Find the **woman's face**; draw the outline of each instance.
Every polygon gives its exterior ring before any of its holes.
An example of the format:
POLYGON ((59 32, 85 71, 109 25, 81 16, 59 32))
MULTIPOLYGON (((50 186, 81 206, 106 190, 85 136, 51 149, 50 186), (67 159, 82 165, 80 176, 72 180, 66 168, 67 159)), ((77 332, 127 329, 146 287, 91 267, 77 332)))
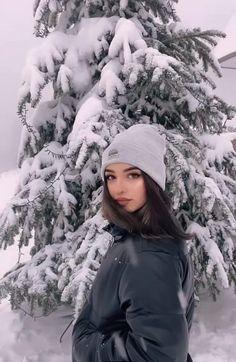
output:
POLYGON ((105 170, 105 179, 107 184, 108 190, 112 198, 116 200, 123 208, 129 212, 133 212, 141 208, 146 202, 146 193, 144 181, 143 176, 141 170, 135 167, 130 164, 124 163, 115 163, 108 166, 105 170))

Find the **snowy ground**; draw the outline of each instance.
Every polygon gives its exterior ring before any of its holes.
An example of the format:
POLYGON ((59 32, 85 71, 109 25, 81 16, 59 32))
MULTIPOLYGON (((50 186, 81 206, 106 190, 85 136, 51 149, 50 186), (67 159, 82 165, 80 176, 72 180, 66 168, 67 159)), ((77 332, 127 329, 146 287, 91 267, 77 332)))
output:
MULTIPOLYGON (((0 305, 0 362, 67 362, 71 361, 70 353, 71 343, 70 339, 71 331, 71 326, 60 343, 60 337, 71 319, 72 310, 67 307, 62 307, 58 310, 47 317, 40 317, 33 319, 22 311, 11 311, 8 300, 4 300, 0 305)), ((192 331, 190 343, 190 351, 195 362, 236 362, 236 297, 232 290, 229 289, 222 292, 216 303, 207 294, 201 295, 201 302, 196 311, 192 331)), ((0 211, 12 194, 16 185, 17 179, 17 171, 0 174, 0 211)), ((17 246, 12 246, 5 250, 0 250, 0 276, 10 267, 16 263, 17 259, 17 246)), ((26 249, 24 257, 28 257, 26 249)))

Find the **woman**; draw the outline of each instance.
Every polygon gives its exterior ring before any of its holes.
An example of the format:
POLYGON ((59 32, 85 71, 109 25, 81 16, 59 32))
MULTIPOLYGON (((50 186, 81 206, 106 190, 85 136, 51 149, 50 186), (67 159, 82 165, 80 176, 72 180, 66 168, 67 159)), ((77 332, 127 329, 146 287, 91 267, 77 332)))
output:
POLYGON ((170 201, 165 192, 166 171, 164 162, 165 148, 165 141, 154 125, 139 124, 131 127, 115 137, 112 143, 103 153, 101 173, 104 184, 102 207, 103 216, 111 223, 105 229, 112 234, 114 242, 105 255, 95 279, 87 301, 73 329, 73 362, 108 362, 113 361, 152 362, 182 362, 191 361, 188 351, 189 334, 192 322, 194 305, 193 278, 193 271, 185 240, 190 239, 193 235, 186 234, 181 228, 171 211, 170 201))

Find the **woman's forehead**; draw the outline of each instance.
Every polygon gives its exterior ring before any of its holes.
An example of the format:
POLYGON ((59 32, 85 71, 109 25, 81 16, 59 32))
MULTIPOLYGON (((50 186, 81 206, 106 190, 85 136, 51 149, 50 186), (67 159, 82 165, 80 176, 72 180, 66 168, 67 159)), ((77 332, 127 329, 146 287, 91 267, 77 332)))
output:
POLYGON ((113 163, 109 165, 105 168, 105 172, 114 171, 128 171, 133 169, 137 169, 139 168, 131 164, 127 163, 113 163))

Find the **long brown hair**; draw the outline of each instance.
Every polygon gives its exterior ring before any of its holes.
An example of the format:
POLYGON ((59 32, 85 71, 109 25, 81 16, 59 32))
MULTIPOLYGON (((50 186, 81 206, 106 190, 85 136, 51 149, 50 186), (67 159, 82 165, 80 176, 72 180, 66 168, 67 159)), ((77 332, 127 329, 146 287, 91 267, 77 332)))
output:
POLYGON ((127 211, 112 198, 108 190, 106 179, 105 180, 103 186, 102 211, 103 217, 109 221, 109 222, 119 226, 133 233, 141 235, 146 238, 157 238, 166 237, 185 240, 192 239, 193 235, 191 234, 185 233, 180 224, 175 216, 171 207, 171 201, 167 193, 149 176, 141 170, 142 173, 146 190, 147 200, 144 206, 138 210, 131 213, 127 211))

